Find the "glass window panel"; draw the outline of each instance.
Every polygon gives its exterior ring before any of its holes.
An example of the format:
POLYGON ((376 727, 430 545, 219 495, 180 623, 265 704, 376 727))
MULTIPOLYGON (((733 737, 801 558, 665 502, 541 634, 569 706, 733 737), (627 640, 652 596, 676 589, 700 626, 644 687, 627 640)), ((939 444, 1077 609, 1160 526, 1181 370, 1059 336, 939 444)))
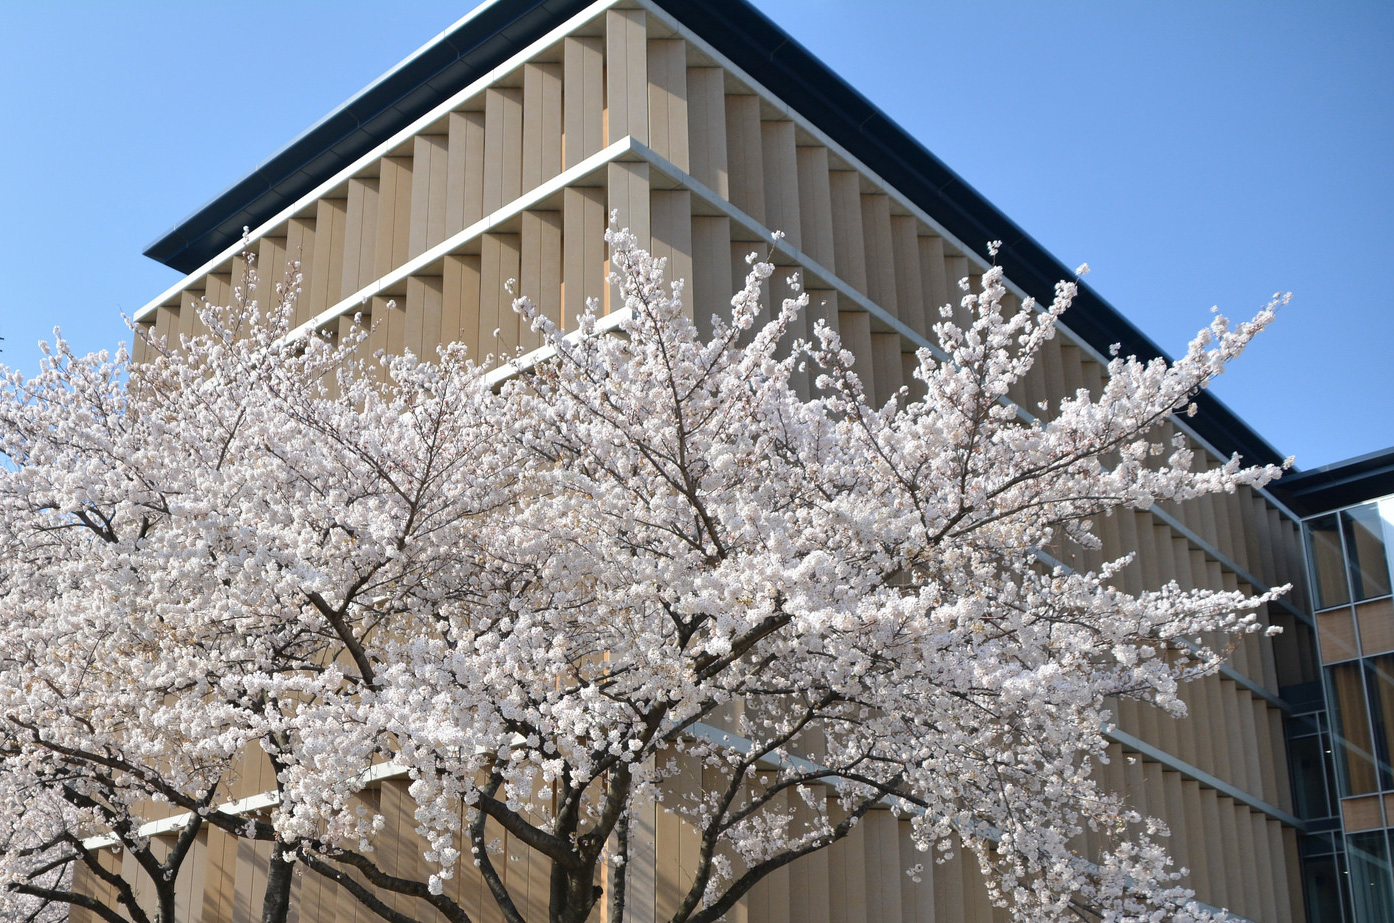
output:
POLYGON ((1390 576, 1381 520, 1377 505, 1372 503, 1341 513, 1345 531, 1346 551, 1354 597, 1358 600, 1390 595, 1390 576))
POLYGON ((1384 831, 1352 835, 1347 838, 1347 848, 1353 908, 1356 923, 1388 923, 1394 919, 1394 877, 1391 877, 1388 844, 1384 831))
POLYGON ((1334 856, 1324 856, 1303 861, 1304 890, 1307 898, 1307 923, 1343 923, 1341 908, 1341 879, 1334 856))
POLYGON ((1342 796, 1365 794, 1377 791, 1378 783, 1372 747, 1372 737, 1366 710, 1364 672, 1359 661, 1328 667, 1329 698, 1333 714, 1333 736, 1340 792, 1342 796))
POLYGON ((1315 714, 1289 715, 1285 720, 1285 734, 1290 739, 1317 735, 1322 731, 1315 714))
POLYGON ((1324 765, 1323 740, 1318 736, 1309 736, 1291 740, 1289 746, 1292 789, 1297 814, 1303 818, 1315 819, 1332 816, 1335 811, 1333 802, 1329 796, 1324 765))
POLYGON ((1332 514, 1309 520, 1306 524, 1310 560, 1313 571, 1312 579, 1318 608, 1323 609, 1350 602, 1337 515, 1332 514))
POLYGON ((1373 749, 1379 769, 1382 788, 1388 790, 1394 787, 1394 775, 1391 771, 1391 747, 1394 743, 1394 655, 1387 654, 1365 660, 1372 726, 1373 749))

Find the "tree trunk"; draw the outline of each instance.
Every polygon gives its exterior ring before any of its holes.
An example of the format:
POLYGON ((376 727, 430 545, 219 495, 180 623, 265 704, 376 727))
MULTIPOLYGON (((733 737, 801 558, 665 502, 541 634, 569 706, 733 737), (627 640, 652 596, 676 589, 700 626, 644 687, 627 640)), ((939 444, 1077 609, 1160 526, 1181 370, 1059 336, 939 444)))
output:
POLYGON ((289 852, 280 842, 275 842, 268 871, 261 923, 286 923, 290 907, 290 895, 293 879, 294 863, 285 859, 289 852))
POLYGON ((166 881, 156 882, 156 891, 158 904, 157 919, 162 923, 177 923, 176 918, 176 893, 174 885, 174 876, 171 875, 170 879, 166 881))

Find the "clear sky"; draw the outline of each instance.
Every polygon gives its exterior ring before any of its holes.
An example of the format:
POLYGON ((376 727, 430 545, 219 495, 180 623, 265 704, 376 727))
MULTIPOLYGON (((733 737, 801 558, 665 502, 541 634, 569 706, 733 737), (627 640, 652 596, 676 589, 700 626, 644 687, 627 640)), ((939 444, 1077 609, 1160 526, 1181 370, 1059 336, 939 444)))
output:
MULTIPOLYGON (((1295 293, 1276 325, 1216 384, 1216 394, 1304 469, 1394 445, 1394 309, 1382 288, 1394 258, 1394 4, 1364 0, 1317 2, 877 2, 873 0, 757 0, 757 6, 892 117, 1069 266, 1090 262, 1090 283, 1167 351, 1178 352, 1216 304, 1233 317, 1250 314, 1276 289, 1295 293)), ((140 255, 146 245, 467 11, 472 3, 425 0, 389 10, 381 2, 24 2, 0 0, 0 322, 5 362, 31 373, 38 365, 36 342, 57 326, 83 352, 130 339, 121 320, 178 280, 178 274, 140 255)))

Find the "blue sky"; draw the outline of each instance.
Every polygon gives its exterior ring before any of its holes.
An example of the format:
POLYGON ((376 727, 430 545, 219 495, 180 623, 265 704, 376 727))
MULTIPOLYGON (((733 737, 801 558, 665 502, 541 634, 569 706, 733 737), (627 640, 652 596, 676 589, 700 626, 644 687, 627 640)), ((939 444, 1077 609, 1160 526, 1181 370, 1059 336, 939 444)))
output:
MULTIPOLYGON (((1250 315, 1276 289, 1295 293, 1278 322, 1216 385, 1216 392, 1277 448, 1308 468, 1394 445, 1394 310, 1378 287, 1394 256, 1394 4, 1348 0, 1340 4, 1232 2, 884 2, 840 0, 756 0, 762 9, 1070 266, 1089 261, 1092 285, 1164 348, 1177 353, 1217 303, 1230 316, 1250 315)), ((120 321, 177 280, 178 274, 141 256, 144 246, 467 11, 471 4, 428 1, 389 11, 378 3, 28 3, 0 0, 0 274, 0 324, 6 362, 31 373, 38 365, 36 342, 57 326, 83 352, 130 338, 120 321)))

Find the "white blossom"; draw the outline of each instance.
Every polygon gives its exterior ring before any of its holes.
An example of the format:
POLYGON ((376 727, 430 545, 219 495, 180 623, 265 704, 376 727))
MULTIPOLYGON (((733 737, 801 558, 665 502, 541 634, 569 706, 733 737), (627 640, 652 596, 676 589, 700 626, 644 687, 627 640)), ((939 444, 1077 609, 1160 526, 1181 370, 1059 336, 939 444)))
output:
MULTIPOLYGON (((596 333, 595 302, 568 339, 522 298, 516 306, 557 355, 495 389, 458 344, 430 356, 360 357, 363 339, 289 338, 294 286, 266 310, 253 301, 200 310, 203 332, 133 366, 126 354, 75 357, 60 339, 34 380, 6 371, 0 398, 0 700, 0 811, 27 790, 53 826, 85 835, 185 810, 235 836, 274 838, 281 855, 320 873, 374 867, 385 821, 360 795, 385 766, 405 779, 422 845, 421 898, 442 906, 460 860, 499 881, 495 845, 505 829, 556 863, 566 883, 561 919, 585 919, 599 868, 632 866, 633 811, 658 797, 706 842, 675 920, 715 920, 774 864, 847 835, 864 812, 891 795, 923 851, 968 850, 983 867, 992 900, 1027 920, 1065 919, 1082 902, 1112 921, 1202 917, 1159 844, 1162 829, 1096 786, 1091 769, 1104 758, 1107 696, 1131 696, 1182 714, 1177 683, 1219 669, 1225 648, 1189 641, 1256 631, 1253 611, 1271 598, 1166 586, 1128 595, 1111 583, 1128 558, 1091 570, 1060 565, 1078 548, 1100 548, 1094 525, 1113 511, 1266 483, 1280 472, 1240 463, 1193 472, 1191 449, 1150 436, 1270 323, 1276 302, 1246 324, 1215 318, 1175 363, 1114 356, 1099 394, 1080 391, 1025 415, 1011 400, 1077 289, 1063 281, 1048 308, 1005 311, 1003 269, 995 267, 933 328, 937 351, 919 351, 916 389, 873 408, 835 329, 820 322, 811 342, 788 344, 785 329, 808 302, 804 293, 759 325, 761 284, 776 270, 759 258, 707 342, 687 319, 682 292, 626 232, 610 233, 611 262, 627 311, 616 335, 596 333), (250 747, 267 753, 275 795, 263 813, 239 818, 211 808, 228 800, 250 747), (811 399, 790 384, 799 362, 813 366, 811 399), (1102 853, 1076 853, 1084 828, 1101 831, 1102 853)), ((0 884, 23 885, 32 870, 14 837, 0 839, 0 884)))

